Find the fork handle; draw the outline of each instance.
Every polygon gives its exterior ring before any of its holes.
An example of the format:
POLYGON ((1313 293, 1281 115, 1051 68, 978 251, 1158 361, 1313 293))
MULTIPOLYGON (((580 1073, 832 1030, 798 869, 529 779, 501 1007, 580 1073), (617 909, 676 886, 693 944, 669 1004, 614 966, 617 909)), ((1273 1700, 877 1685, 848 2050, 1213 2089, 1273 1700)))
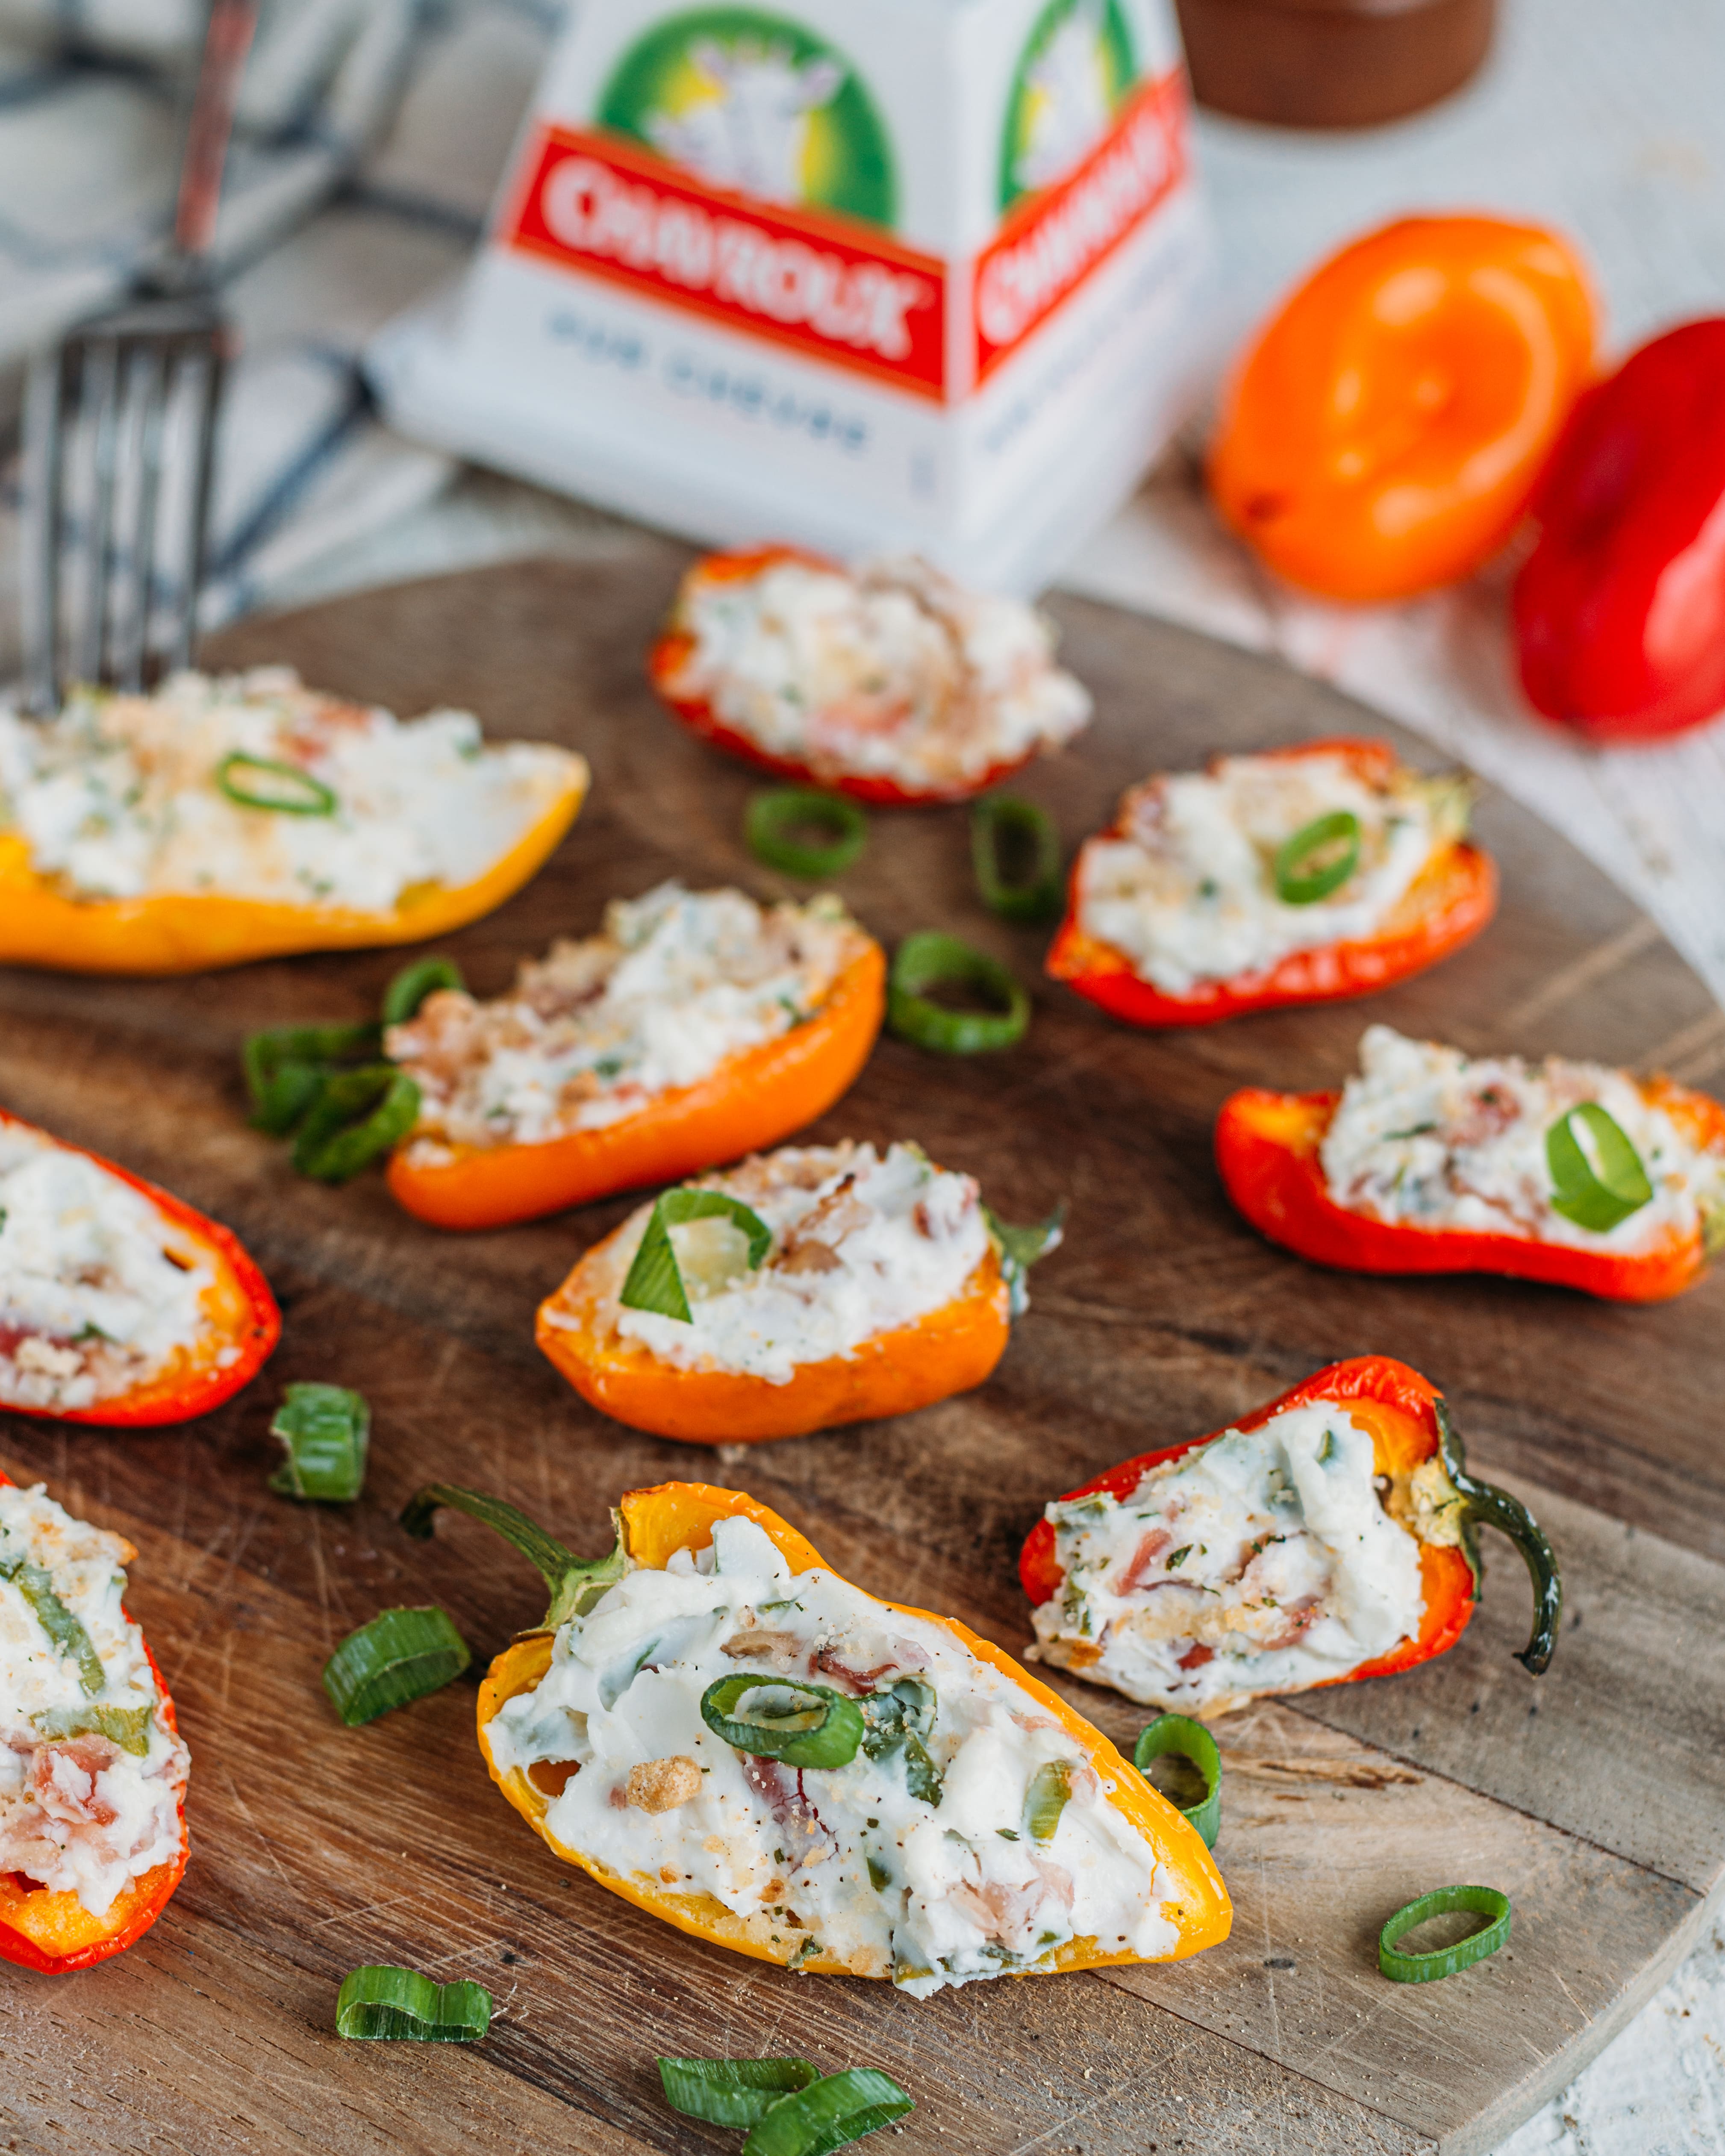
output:
POLYGON ((213 239, 223 176, 244 62, 254 35, 258 13, 256 0, 212 0, 182 164, 173 233, 175 264, 182 277, 198 268, 208 253, 213 239))

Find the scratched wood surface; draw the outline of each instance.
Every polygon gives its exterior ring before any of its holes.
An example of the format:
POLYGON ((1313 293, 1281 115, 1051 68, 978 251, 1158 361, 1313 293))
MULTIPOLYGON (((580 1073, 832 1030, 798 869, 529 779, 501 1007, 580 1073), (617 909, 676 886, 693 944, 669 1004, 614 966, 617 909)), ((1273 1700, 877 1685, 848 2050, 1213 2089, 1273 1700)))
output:
MULTIPOLYGON (((244 1120, 234 1050, 259 1024, 368 1015, 397 958, 357 953, 153 985, 0 973, 0 1102, 162 1180, 237 1227, 272 1276, 286 1313, 284 1345, 259 1383, 220 1413, 175 1432, 126 1439, 0 1416, 0 1466, 135 1539, 134 1591, 193 1744, 193 1866, 169 1912, 128 1956, 69 1981, 0 1969, 0 2146, 204 2152, 577 2148, 608 2155, 737 2145, 665 2110, 652 2056, 794 2048, 828 2065, 873 2061, 910 2086, 919 2108, 891 2145, 911 2152, 1373 2152, 1486 2150, 1607 2041, 1685 1950, 1725 1865, 1725 1325, 1718 1284, 1659 1310, 1615 1309, 1530 1285, 1369 1281, 1321 1273, 1260 1244, 1229 1210, 1209 1160, 1211 1118, 1233 1085, 1332 1083, 1368 1014, 1476 1048, 1589 1053, 1717 1083, 1718 1029, 1706 992, 1621 896, 1532 817, 1488 795, 1479 824, 1505 870, 1501 918, 1469 952, 1372 1003, 1158 1037, 1118 1028, 1040 978, 1040 935, 996 923, 973 898, 961 812, 879 817, 845 894, 883 939, 938 922, 1000 952, 1036 990, 1030 1034, 1005 1056, 950 1063, 886 1040, 820 1136, 917 1137, 1013 1218, 1070 1201, 1069 1244, 1036 1274, 1032 1308, 987 1389, 901 1421, 719 1457, 624 1432, 584 1407, 535 1352, 531 1310, 626 1201, 492 1235, 444 1238, 398 1214, 375 1178, 333 1193, 300 1183, 244 1120), (1220 1860, 1237 1911, 1228 1944, 1180 1965, 965 1989, 918 2005, 878 1984, 793 1977, 682 1938, 560 1866, 490 1791, 471 1736, 471 1680, 362 1732, 334 1722, 316 1676, 335 1640, 388 1603, 441 1601, 484 1656, 538 1612, 532 1575, 470 1522, 409 1544, 393 1517, 418 1482, 435 1476, 495 1488, 588 1548, 620 1489, 703 1471, 773 1503, 866 1588, 955 1613, 1016 1651, 1028 1634, 1013 1560, 1044 1499, 1125 1455, 1217 1425, 1339 1354, 1399 1353, 1449 1389, 1476 1463, 1512 1483, 1546 1519, 1564 1560, 1569 1614, 1553 1672, 1537 1686, 1510 1658, 1528 1616, 1519 1564, 1493 1550, 1486 1606, 1457 1650, 1425 1671, 1230 1718, 1220 1860), (500 2002, 492 2038, 477 2051, 342 2045, 331 2028, 339 1976, 377 1958, 480 1979, 500 2002), (266 1492, 274 1404, 296 1377, 359 1386, 376 1410, 371 1484, 353 1508, 295 1508, 266 1492), (1412 1893, 1460 1877, 1497 1882, 1516 1899, 1511 1947, 1452 1983, 1397 1988, 1375 1971, 1375 1930, 1412 1893)), ((596 788, 574 834, 527 892, 448 944, 481 993, 505 986, 518 959, 665 875, 778 889, 737 840, 750 777, 686 741, 645 694, 639 656, 685 557, 644 533, 593 563, 515 566, 356 597, 224 635, 213 660, 293 660, 311 680, 408 711, 468 702, 495 732, 562 739, 590 756, 596 788)), ((1074 844, 1147 768, 1328 731, 1387 728, 1316 684, 1172 628, 1065 600, 1065 655, 1097 693, 1099 718, 1076 751, 1023 780, 1074 844)), ((1142 1717, 1076 1682, 1068 1692, 1117 1737, 1142 1717)))

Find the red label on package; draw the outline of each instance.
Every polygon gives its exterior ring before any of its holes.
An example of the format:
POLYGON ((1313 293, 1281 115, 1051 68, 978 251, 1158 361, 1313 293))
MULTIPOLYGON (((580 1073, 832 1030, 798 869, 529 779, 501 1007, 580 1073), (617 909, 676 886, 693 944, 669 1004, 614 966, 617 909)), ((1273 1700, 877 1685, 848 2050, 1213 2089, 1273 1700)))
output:
POLYGON ((610 137, 547 127, 525 165, 529 176, 512 221, 501 235, 506 244, 813 357, 937 400, 944 395, 945 264, 854 225, 711 189, 677 168, 610 137))
POLYGON ((1112 128, 1072 172, 1017 207, 975 264, 975 372, 979 382, 1008 357, 1147 220, 1183 177, 1184 86, 1177 71, 1140 87, 1123 106, 1112 128))

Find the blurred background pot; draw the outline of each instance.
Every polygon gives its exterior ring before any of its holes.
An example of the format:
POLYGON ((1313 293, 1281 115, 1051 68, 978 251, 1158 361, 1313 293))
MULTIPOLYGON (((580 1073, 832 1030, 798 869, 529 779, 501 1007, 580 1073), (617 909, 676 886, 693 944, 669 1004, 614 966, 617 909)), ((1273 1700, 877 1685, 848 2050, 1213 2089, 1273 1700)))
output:
POLYGON ((1195 96, 1201 105, 1233 116, 1293 127, 1344 128, 1375 125, 1421 110, 1461 87, 1481 66, 1491 45, 1497 0, 1176 0, 1195 96))

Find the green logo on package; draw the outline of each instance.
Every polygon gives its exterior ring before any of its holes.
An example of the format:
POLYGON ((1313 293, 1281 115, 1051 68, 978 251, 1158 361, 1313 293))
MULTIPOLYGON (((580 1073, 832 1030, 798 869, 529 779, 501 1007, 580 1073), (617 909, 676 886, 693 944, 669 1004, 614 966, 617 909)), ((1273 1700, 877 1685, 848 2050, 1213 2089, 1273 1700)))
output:
POLYGON ((862 81, 845 58, 794 21, 746 8, 703 8, 665 19, 629 49, 604 90, 596 116, 603 126, 635 140, 713 187, 785 206, 836 211, 891 227, 896 214, 896 191, 889 139, 862 81))
POLYGON ((1024 197, 1057 182, 1078 167, 1108 132, 1124 100, 1137 80, 1137 59, 1117 0, 1050 0, 1034 25, 1016 69, 1008 103, 1000 162, 999 202, 1004 212, 1024 197))

